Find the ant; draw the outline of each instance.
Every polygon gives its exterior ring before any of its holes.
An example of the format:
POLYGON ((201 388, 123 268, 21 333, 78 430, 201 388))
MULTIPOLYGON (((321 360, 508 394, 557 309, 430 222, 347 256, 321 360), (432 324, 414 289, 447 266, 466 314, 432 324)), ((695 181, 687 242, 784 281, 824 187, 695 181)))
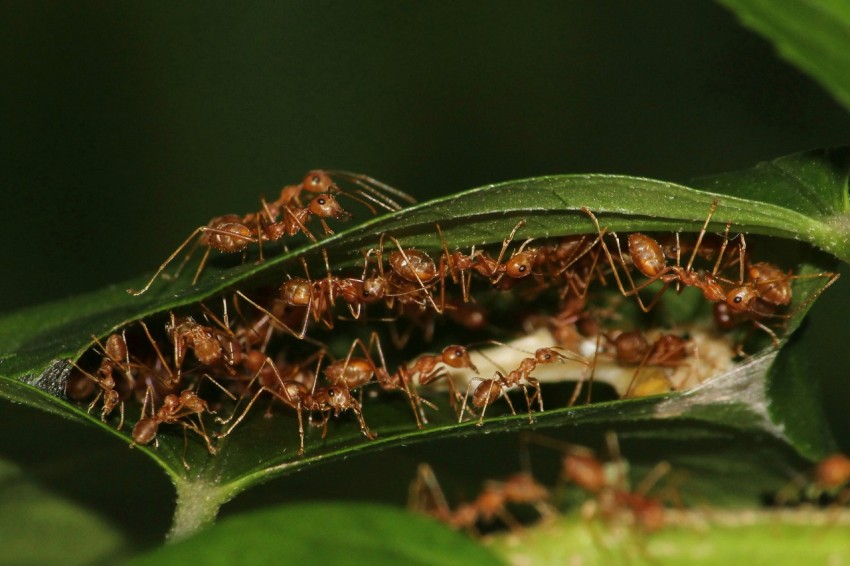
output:
POLYGON ((389 306, 392 307, 392 300, 397 298, 400 303, 416 302, 421 305, 428 303, 436 313, 443 314, 445 309, 445 270, 444 261, 442 256, 438 266, 426 252, 413 249, 404 249, 395 237, 382 233, 380 237, 377 250, 369 250, 368 255, 375 251, 380 275, 387 281, 388 287, 386 295, 390 300, 389 306), (389 254, 388 262, 390 274, 385 277, 383 264, 384 244, 384 239, 388 239, 398 248, 389 254), (429 290, 429 286, 440 282, 441 292, 440 306, 438 306, 429 290), (419 293, 425 293, 425 303, 419 302, 419 293))
MULTIPOLYGON (((224 253, 246 252, 249 245, 255 243, 259 245, 262 262, 262 243, 277 241, 286 236, 293 236, 302 231, 312 242, 318 241, 305 225, 314 216, 318 217, 326 234, 334 234, 324 219, 347 220, 352 215, 345 210, 331 193, 322 193, 313 198, 307 206, 300 206, 281 204, 284 214, 282 220, 277 220, 274 212, 264 203, 267 223, 263 222, 262 214, 250 214, 244 217, 231 214, 214 218, 208 225, 196 228, 160 266, 142 290, 128 289, 129 293, 135 296, 145 293, 156 279, 183 249, 198 236, 198 238, 174 276, 176 278, 199 244, 207 247, 191 283, 196 284, 213 248, 224 253)), ((373 214, 377 213, 374 208, 367 204, 373 214)))
MULTIPOLYGON (((261 394, 267 392, 297 412, 300 442, 298 455, 302 457, 305 452, 305 435, 303 423, 303 412, 311 413, 318 412, 322 415, 322 438, 326 438, 328 422, 331 416, 337 417, 344 411, 351 410, 359 421, 361 433, 372 441, 378 436, 368 428, 363 417, 360 402, 351 396, 349 388, 340 382, 336 385, 317 388, 319 371, 324 357, 324 350, 317 354, 318 359, 316 370, 312 380, 312 388, 308 388, 304 383, 290 379, 284 380, 276 366, 267 359, 264 363, 273 369, 277 386, 271 387, 263 383, 234 423, 225 432, 215 435, 219 438, 227 437, 246 416, 261 394)), ((252 382, 260 376, 259 369, 252 382)), ((226 423, 234 417, 229 418, 221 423, 226 423)))
MULTIPOLYGON (((154 410, 153 397, 150 386, 146 393, 142 408, 141 418, 134 427, 132 433, 133 442, 131 447, 137 444, 146 445, 152 442, 158 443, 157 437, 158 429, 161 424, 180 424, 185 430, 191 430, 203 438, 210 454, 215 455, 217 451, 206 432, 201 415, 205 413, 214 414, 210 409, 206 401, 202 399, 193 391, 189 389, 182 391, 179 395, 171 394, 166 395, 159 409, 154 410), (193 422, 188 418, 193 415, 197 415, 197 423, 193 422), (146 409, 150 404, 150 416, 146 416, 146 409)), ((187 471, 190 467, 186 461, 184 452, 183 463, 187 471)))
MULTIPOLYGON (((451 377, 445 370, 445 366, 458 369, 467 368, 477 373, 478 369, 472 361, 466 347, 458 345, 451 345, 445 347, 440 354, 426 354, 418 356, 412 363, 400 365, 396 374, 403 383, 411 383, 416 375, 421 386, 427 386, 445 377, 449 389, 450 403, 457 413, 457 404, 461 397, 451 377)), ((419 406, 421 421, 427 421, 419 406)), ((416 423, 422 428, 418 418, 416 423)), ((462 413, 458 416, 462 417, 462 413)))
POLYGON ((175 365, 179 375, 187 350, 192 350, 196 358, 202 365, 210 367, 222 365, 231 375, 235 373, 234 367, 241 363, 243 354, 242 348, 239 342, 229 330, 225 333, 215 328, 197 323, 192 317, 177 317, 171 312, 170 317, 170 324, 166 326, 166 330, 173 342, 175 365))
POLYGON ((818 462, 811 474, 811 480, 799 475, 776 495, 775 499, 777 503, 782 504, 802 498, 811 502, 828 501, 837 506, 843 505, 850 501, 850 457, 841 453, 834 453, 818 462))
POLYGON ((611 458, 608 462, 601 461, 591 449, 532 433, 525 433, 522 437, 523 444, 533 443, 562 452, 561 479, 578 487, 594 498, 585 504, 583 513, 587 518, 599 517, 607 522, 623 521, 643 533, 653 533, 663 528, 666 522, 666 511, 662 499, 647 495, 661 478, 670 472, 671 468, 668 462, 660 462, 649 472, 634 490, 629 487, 625 463, 620 454, 615 433, 606 433, 606 441, 611 458))
MULTIPOLYGON (((600 240, 620 291, 625 296, 636 296, 640 309, 648 313, 671 284, 699 288, 706 300, 715 303, 725 303, 731 313, 749 317, 756 326, 769 334, 775 347, 779 347, 779 339, 773 331, 757 319, 771 318, 789 319, 814 300, 838 279, 841 274, 829 272, 797 275, 784 272, 774 265, 764 262, 752 264, 747 267, 746 244, 744 237, 740 234, 738 258, 740 269, 739 282, 735 282, 718 276, 729 240, 728 234, 732 223, 727 224, 716 262, 710 273, 702 273, 695 270, 692 265, 698 254, 707 229, 718 205, 718 201, 713 201, 708 214, 691 252, 690 258, 685 268, 679 266, 681 247, 678 243, 675 248, 677 265, 667 266, 665 251, 659 243, 648 236, 638 233, 630 234, 628 238, 629 253, 635 268, 650 279, 636 287, 627 268, 617 235, 613 233, 623 269, 632 289, 625 290, 612 256, 604 240, 600 240), (790 305, 792 292, 790 281, 811 278, 829 278, 826 283, 791 313, 779 315, 769 311, 770 307, 790 305), (656 281, 662 281, 664 285, 647 306, 637 292, 656 281), (724 285, 735 285, 728 291, 724 285), (748 277, 745 281, 745 269, 748 277)), ((597 219, 589 209, 581 208, 591 219, 601 238, 605 234, 597 219)))
POLYGON ((514 227, 508 237, 504 240, 499 255, 495 260, 482 251, 476 251, 474 245, 470 254, 466 255, 459 251, 452 253, 448 252, 448 246, 439 224, 435 226, 442 242, 443 252, 440 262, 442 275, 442 266, 446 265, 454 283, 461 283, 463 302, 469 302, 469 289, 471 285, 471 275, 473 271, 490 280, 493 285, 498 285, 507 274, 511 281, 521 279, 532 274, 534 265, 538 262, 540 250, 526 247, 534 240, 528 239, 516 250, 506 262, 502 262, 509 246, 519 229, 525 225, 525 220, 520 220, 514 227))
POLYGON ((355 193, 388 210, 393 211, 399 210, 403 207, 387 195, 392 195, 405 201, 409 204, 415 204, 416 200, 406 193, 400 190, 362 174, 339 170, 313 170, 307 173, 300 184, 284 186, 278 199, 269 204, 269 208, 274 212, 279 210, 282 206, 293 202, 300 204, 300 194, 305 191, 312 193, 338 193, 342 191, 332 177, 339 177, 360 187, 355 193))
POLYGON ((533 505, 542 517, 549 517, 554 513, 548 504, 549 490, 527 473, 514 474, 503 481, 486 481, 481 492, 472 502, 462 503, 451 509, 431 467, 423 463, 418 466, 416 478, 410 486, 408 507, 412 510, 429 515, 457 530, 462 529, 475 536, 481 536, 477 525, 493 523, 497 518, 512 530, 517 531, 523 528, 508 510, 508 504, 533 505))
MULTIPOLYGON (((131 383, 133 378, 125 334, 111 334, 107 339, 105 347, 96 336, 92 336, 95 343, 101 348, 103 355, 100 365, 95 376, 84 370, 72 361, 71 364, 81 375, 100 388, 97 395, 87 408, 89 413, 102 397, 101 419, 103 423, 116 407, 120 407, 120 419, 117 430, 121 430, 124 422, 124 403, 119 392, 116 388, 117 383, 113 374, 116 369, 120 370, 131 383)), ((72 394, 72 398, 84 398, 91 394, 90 388, 75 385, 70 377, 68 388, 72 394)))
POLYGON ((430 404, 419 397, 412 385, 412 375, 405 371, 404 366, 400 367, 396 373, 390 374, 387 368, 385 359, 377 332, 373 331, 367 345, 359 338, 354 340, 345 358, 331 363, 325 368, 324 373, 326 380, 333 385, 340 385, 350 389, 361 388, 371 382, 373 376, 381 388, 386 391, 395 390, 402 390, 408 398, 418 428, 422 430, 423 424, 420 418, 421 406, 423 402, 430 404), (376 349, 380 362, 380 366, 375 363, 372 357, 372 349, 376 349), (354 351, 358 346, 365 357, 353 357, 354 351))
MULTIPOLYGON (((540 411, 543 412, 543 401, 539 381, 529 375, 540 365, 575 361, 590 366, 583 358, 572 357, 557 351, 556 347, 544 347, 536 350, 531 357, 524 358, 514 370, 506 373, 497 370, 492 378, 484 379, 477 377, 470 381, 464 400, 458 422, 462 422, 463 417, 469 396, 469 392, 476 379, 479 383, 472 394, 471 406, 482 409, 477 425, 482 426, 487 407, 501 397, 503 392, 512 414, 517 414, 507 394, 509 388, 517 386, 522 388, 527 404, 529 421, 533 422, 532 407, 536 400, 540 411), (527 387, 534 389, 534 393, 529 397, 527 387)), ((497 342, 493 342, 502 346, 508 346, 497 342)))
POLYGON ((662 333, 651 343, 643 333, 638 331, 627 331, 605 335, 614 352, 614 356, 617 362, 622 365, 638 365, 623 397, 642 396, 670 391, 670 382, 666 375, 659 372, 645 376, 640 386, 636 386, 638 378, 647 366, 653 366, 667 368, 679 367, 690 354, 691 342, 673 334, 662 333))

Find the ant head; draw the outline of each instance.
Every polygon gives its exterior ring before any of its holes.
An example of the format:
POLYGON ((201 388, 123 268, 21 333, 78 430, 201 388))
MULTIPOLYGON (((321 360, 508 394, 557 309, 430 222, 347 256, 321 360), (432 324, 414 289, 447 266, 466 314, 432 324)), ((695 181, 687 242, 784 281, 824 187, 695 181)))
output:
POLYGON ((725 299, 727 305, 732 312, 737 313, 747 312, 755 301, 759 296, 757 289, 751 285, 747 285, 731 289, 725 299))
POLYGON ((326 193, 336 188, 335 183, 327 172, 320 170, 311 170, 304 178, 301 185, 304 190, 315 193, 326 193))
POLYGON ((340 220, 351 218, 351 214, 343 209, 335 197, 328 193, 324 193, 319 195, 312 200, 308 207, 311 213, 322 218, 334 218, 340 220))
POLYGON ((505 270, 508 276, 512 278, 523 278, 531 274, 537 254, 537 250, 525 250, 515 255, 506 262, 505 266, 505 270))
POLYGON ((534 355, 535 361, 539 364, 546 364, 566 361, 568 358, 563 354, 555 350, 555 347, 546 347, 535 350, 534 355))
POLYGON ((381 301, 387 293, 387 281, 385 277, 373 274, 373 275, 362 282, 361 300, 367 304, 372 304, 381 301))
POLYGON ((447 365, 456 368, 469 368, 476 372, 478 371, 471 359, 467 349, 464 346, 447 346, 442 352, 441 357, 441 361, 447 365))
POLYGON ((350 407, 352 399, 347 388, 335 386, 331 386, 326 389, 323 396, 324 397, 323 402, 325 403, 333 410, 335 414, 350 407))

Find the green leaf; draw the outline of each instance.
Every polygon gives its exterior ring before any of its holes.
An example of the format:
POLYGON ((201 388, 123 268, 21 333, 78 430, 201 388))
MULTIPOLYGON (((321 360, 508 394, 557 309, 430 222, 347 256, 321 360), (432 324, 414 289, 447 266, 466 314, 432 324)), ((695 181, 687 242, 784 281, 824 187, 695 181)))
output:
POLYGON ((0 459, 0 541, 2 545, 0 564, 43 564, 47 563, 78 564, 82 565, 113 558, 126 543, 122 534, 94 512, 44 488, 10 462, 0 459), (37 539, 45 543, 34 543, 37 539))
MULTIPOLYGON (((301 273, 300 257, 317 263, 321 247, 327 250, 334 271, 362 263, 361 250, 377 247, 377 234, 388 233, 405 245, 437 252, 442 249, 434 224, 439 223, 451 249, 486 244, 498 245, 520 220, 525 222, 516 238, 543 237, 596 232, 583 207, 590 208, 609 231, 699 231, 713 202, 719 203, 709 229, 719 233, 731 222, 735 231, 786 238, 768 242, 791 267, 800 264, 817 272, 830 269, 830 259, 793 239, 809 243, 845 260, 850 259, 847 186, 850 148, 800 153, 749 169, 695 182, 707 191, 655 180, 609 175, 566 175, 512 181, 442 198, 368 221, 314 244, 307 243, 258 264, 250 263, 228 268, 228 259, 210 265, 197 285, 192 286, 187 275, 175 281, 158 280, 148 293, 134 298, 123 289, 142 286, 143 279, 0 318, 0 340, 9 352, 0 356, 0 396, 93 424, 129 442, 129 437, 61 398, 68 369, 65 359, 76 359, 92 344, 92 334, 102 337, 134 321, 215 297, 226 290, 280 281, 284 272, 301 273)), ((320 462, 390 446, 441 437, 474 435, 484 431, 514 431, 528 426, 527 416, 498 416, 499 407, 490 410, 483 430, 474 423, 457 424, 443 396, 434 400, 440 408, 426 429, 416 430, 407 403, 400 397, 392 403, 365 402, 364 410, 369 426, 380 434, 376 441, 365 441, 352 418, 332 419, 326 440, 313 426, 308 428, 306 457, 297 456, 297 421, 292 414, 277 414, 265 420, 256 409, 233 433, 219 442, 220 455, 212 458, 195 436, 186 444, 181 430, 160 432, 159 447, 137 447, 160 464, 177 486, 179 506, 175 534, 193 530, 213 517, 217 506, 249 486, 320 462)), ((804 375, 781 354, 781 365, 774 365, 776 353, 772 349, 696 391, 670 397, 601 403, 586 407, 550 410, 536 418, 538 427, 649 422, 660 418, 703 423, 774 435, 795 444, 809 456, 823 455, 833 447, 809 388, 805 403, 794 404, 786 391, 805 392, 804 375), (773 387, 784 379, 797 387, 773 387), (770 375, 770 386, 764 387, 764 376, 770 375)), ((811 303, 805 299, 826 282, 824 278, 797 281, 789 331, 797 327, 811 303)), ((128 412, 128 420, 138 416, 138 409, 128 412)))
POLYGON ((845 107, 850 108, 850 6, 842 0, 783 0, 778 2, 769 0, 720 0, 720 3, 736 13, 744 25, 753 29, 773 42, 782 56, 812 76, 827 88, 845 107))
POLYGON ((807 509, 781 512, 725 511, 671 513, 670 525, 658 532, 646 535, 624 528, 616 529, 589 523, 575 514, 563 517, 552 523, 527 529, 521 533, 495 537, 489 547, 509 562, 539 564, 596 563, 626 564, 727 564, 747 562, 757 564, 798 564, 803 556, 810 563, 842 563, 850 558, 846 540, 846 526, 850 518, 844 512, 829 512, 807 509))
POLYGON ((131 562, 135 566, 174 563, 228 564, 241 563, 253 564, 286 562, 296 564, 374 564, 469 565, 498 563, 498 559, 479 544, 429 519, 410 514, 392 507, 363 504, 307 504, 274 508, 225 519, 218 524, 192 537, 156 550, 131 562))

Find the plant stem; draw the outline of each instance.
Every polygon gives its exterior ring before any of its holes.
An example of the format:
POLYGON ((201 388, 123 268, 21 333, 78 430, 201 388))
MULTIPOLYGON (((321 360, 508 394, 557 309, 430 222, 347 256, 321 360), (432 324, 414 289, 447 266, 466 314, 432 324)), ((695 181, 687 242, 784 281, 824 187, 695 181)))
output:
POLYGON ((168 542, 175 542, 183 539, 201 530, 215 521, 219 508, 233 496, 232 490, 207 481, 194 479, 196 480, 181 480, 175 483, 177 494, 176 506, 172 526, 167 536, 168 542))

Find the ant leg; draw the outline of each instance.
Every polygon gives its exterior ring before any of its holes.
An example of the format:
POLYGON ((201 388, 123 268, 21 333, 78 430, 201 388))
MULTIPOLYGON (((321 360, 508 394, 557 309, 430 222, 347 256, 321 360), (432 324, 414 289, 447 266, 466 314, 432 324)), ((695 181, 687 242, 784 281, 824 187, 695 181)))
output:
POLYGON ((131 288, 126 291, 132 295, 138 296, 146 292, 155 280, 171 262, 192 240, 194 238, 205 231, 206 227, 199 227, 191 233, 189 237, 163 262, 152 277, 141 290, 136 290, 131 288))
POLYGON ((711 205, 709 211, 691 254, 689 261, 686 267, 686 271, 691 272, 693 263, 696 257, 699 248, 701 244, 708 226, 718 206, 718 201, 714 200, 711 205))
POLYGON ((508 247, 513 240, 516 233, 521 227, 525 225, 526 221, 522 218, 515 226, 512 230, 508 237, 503 241, 503 245, 500 251, 500 253, 496 261, 496 265, 501 265, 505 253, 508 247))
POLYGON ((161 362, 164 369, 168 370, 171 375, 171 383, 177 385, 180 381, 180 377, 179 372, 175 379, 175 371, 170 368, 158 346, 154 340, 146 324, 140 320, 139 323, 142 327, 156 353, 159 360, 161 362))
MULTIPOLYGON (((269 317, 270 321, 284 330, 288 332, 293 336, 299 339, 304 339, 306 332, 301 334, 297 333, 277 317, 261 305, 257 303, 238 290, 237 289, 236 294, 250 304, 259 310, 265 315, 269 317)), ((309 318, 309 310, 305 315, 309 318)))

